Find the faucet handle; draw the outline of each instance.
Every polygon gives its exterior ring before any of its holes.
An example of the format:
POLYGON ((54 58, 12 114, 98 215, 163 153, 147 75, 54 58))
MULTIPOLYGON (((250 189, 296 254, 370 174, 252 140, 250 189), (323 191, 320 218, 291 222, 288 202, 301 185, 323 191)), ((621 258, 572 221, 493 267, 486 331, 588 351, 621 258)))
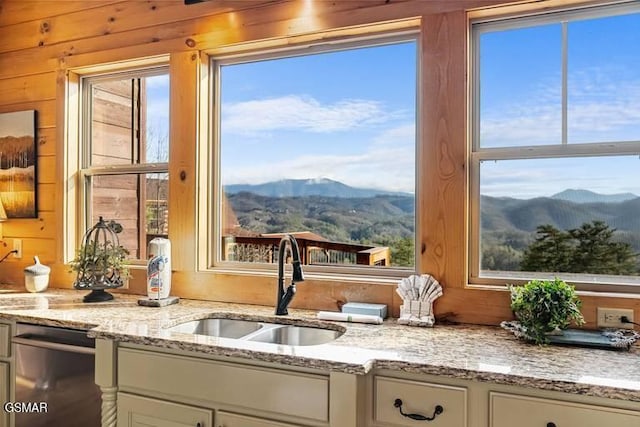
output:
POLYGON ((300 282, 304 281, 304 275, 302 270, 301 263, 299 260, 294 260, 292 263, 293 270, 292 273, 292 282, 300 282))
POLYGON ((287 288, 279 303, 276 311, 276 315, 288 315, 288 310, 287 308, 294 296, 296 292, 295 282, 292 282, 287 288))

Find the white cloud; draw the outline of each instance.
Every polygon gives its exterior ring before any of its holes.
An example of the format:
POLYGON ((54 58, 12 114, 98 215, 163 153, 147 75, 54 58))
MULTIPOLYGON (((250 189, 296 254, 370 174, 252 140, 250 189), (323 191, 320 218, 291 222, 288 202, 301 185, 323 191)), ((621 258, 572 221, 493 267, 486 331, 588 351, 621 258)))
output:
MULTIPOLYGON (((569 75, 568 102, 568 120, 569 142, 595 142, 599 140, 608 141, 640 139, 640 80, 637 74, 633 77, 618 77, 625 74, 618 71, 594 67, 569 75)), ((516 146, 561 143, 561 108, 559 90, 556 86, 551 85, 547 87, 539 87, 537 92, 524 97, 516 95, 513 103, 506 105, 497 105, 482 112, 481 138, 484 147, 504 146, 509 145, 516 146)))
POLYGON ((398 144, 415 146, 416 134, 416 128, 414 123, 411 123, 402 125, 385 130, 374 139, 374 144, 378 146, 390 145, 395 146, 400 145, 398 144))
POLYGON ((245 165, 236 165, 223 170, 223 183, 260 183, 284 179, 303 179, 323 177, 332 179, 355 187, 384 189, 390 191, 414 192, 415 182, 415 148, 413 128, 412 124, 384 130, 363 152, 355 154, 302 155, 295 158, 287 158, 283 156, 283 160, 266 164, 257 164, 253 162, 245 165))
POLYGON ((299 130, 318 133, 322 133, 347 130, 359 127, 383 123, 399 114, 383 110, 381 102, 370 100, 346 99, 330 104, 322 104, 311 96, 289 95, 276 98, 231 103, 223 105, 223 128, 224 132, 244 134, 252 134, 277 130, 299 130))
POLYGON ((635 156, 601 157, 515 160, 493 161, 483 163, 481 167, 482 174, 481 185, 481 194, 497 197, 511 197, 523 199, 545 196, 550 196, 569 188, 584 189, 603 194, 611 194, 629 192, 640 195, 640 160, 635 156))

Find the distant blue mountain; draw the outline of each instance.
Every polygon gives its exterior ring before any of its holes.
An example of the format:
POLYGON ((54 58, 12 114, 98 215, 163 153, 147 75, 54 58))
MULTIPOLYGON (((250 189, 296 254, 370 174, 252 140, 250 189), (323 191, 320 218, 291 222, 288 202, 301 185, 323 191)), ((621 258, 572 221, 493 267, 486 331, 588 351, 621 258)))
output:
POLYGON ((638 212, 640 212, 640 196, 618 202, 603 202, 605 195, 591 193, 600 197, 593 197, 598 202, 578 202, 551 197, 541 197, 530 199, 519 199, 500 197, 481 196, 481 216, 483 233, 488 232, 510 230, 517 230, 525 232, 533 232, 539 225, 549 224, 559 229, 565 230, 578 227, 585 223, 595 220, 600 220, 621 231, 640 233, 640 221, 638 221, 638 212))
POLYGON ((317 179, 287 179, 259 184, 234 184, 224 186, 225 192, 229 194, 236 194, 242 192, 247 192, 266 197, 294 197, 315 196, 348 198, 364 198, 382 195, 405 196, 414 197, 409 193, 393 192, 382 190, 357 188, 349 186, 337 181, 325 178, 317 179))
POLYGON ((551 196, 552 199, 570 201, 576 203, 618 203, 637 198, 639 196, 632 193, 602 194, 596 193, 588 190, 578 189, 568 189, 551 196))

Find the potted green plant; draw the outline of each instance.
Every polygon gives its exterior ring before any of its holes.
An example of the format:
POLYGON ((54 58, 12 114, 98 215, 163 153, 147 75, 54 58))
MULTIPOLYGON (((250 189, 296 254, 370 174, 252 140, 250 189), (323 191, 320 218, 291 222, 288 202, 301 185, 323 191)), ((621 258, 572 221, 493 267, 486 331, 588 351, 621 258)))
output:
POLYGON ((532 280, 522 286, 510 286, 511 298, 511 308, 522 326, 525 338, 538 344, 544 344, 549 342, 548 337, 549 333, 559 333, 573 322, 578 326, 584 324, 584 319, 580 311, 581 303, 575 292, 575 288, 559 278, 552 280, 532 280))
POLYGON ((129 276, 129 269, 126 263, 126 259, 129 252, 118 243, 117 233, 122 232, 122 227, 113 221, 105 222, 101 216, 99 222, 85 234, 84 242, 77 251, 75 257, 70 263, 70 269, 78 274, 73 288, 93 291, 84 298, 84 302, 98 302, 113 299, 111 294, 104 292, 104 290, 123 286, 124 282, 129 276))

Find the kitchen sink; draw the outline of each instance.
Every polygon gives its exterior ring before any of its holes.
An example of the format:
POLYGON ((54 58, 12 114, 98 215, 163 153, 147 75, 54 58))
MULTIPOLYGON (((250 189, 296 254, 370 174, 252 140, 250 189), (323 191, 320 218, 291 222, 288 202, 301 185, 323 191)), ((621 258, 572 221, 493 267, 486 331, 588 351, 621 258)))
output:
POLYGON ((310 327, 304 327, 288 325, 276 325, 280 327, 266 328, 246 339, 252 341, 285 345, 298 346, 306 346, 323 344, 333 341, 342 335, 342 332, 334 330, 310 327))
POLYGON ((315 327, 280 324, 266 322, 242 320, 238 319, 208 318, 204 319, 185 322, 166 329, 173 332, 244 340, 248 341, 295 346, 307 346, 323 344, 333 341, 342 335, 343 331, 315 327))
POLYGON ((240 338, 245 336, 262 328, 262 324, 258 322, 235 319, 209 318, 205 319, 197 320, 187 322, 168 328, 169 331, 174 332, 230 338, 240 338))

